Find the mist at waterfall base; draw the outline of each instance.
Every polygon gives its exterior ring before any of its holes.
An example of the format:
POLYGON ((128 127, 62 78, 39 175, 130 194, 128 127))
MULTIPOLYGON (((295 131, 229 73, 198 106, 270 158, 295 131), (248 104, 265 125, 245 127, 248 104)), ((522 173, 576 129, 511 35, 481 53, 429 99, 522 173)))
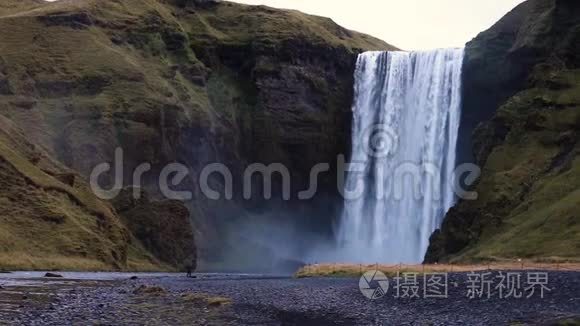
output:
POLYGON ((461 109, 461 73, 464 53, 464 49, 440 49, 431 51, 411 52, 369 52, 359 55, 355 77, 355 97, 353 107, 353 124, 351 161, 365 167, 362 171, 348 173, 345 189, 352 190, 361 184, 365 187, 362 195, 354 199, 345 199, 343 212, 336 230, 336 244, 323 244, 312 250, 309 260, 326 262, 365 263, 421 263, 428 247, 431 234, 440 227, 446 213, 455 202, 451 181, 456 162, 456 151, 461 109), (418 176, 401 173, 411 167, 416 167, 421 172, 418 176), (393 189, 399 189, 401 193, 394 197, 393 189))
MULTIPOLYGON (((266 273, 280 275, 291 275, 304 265, 315 262, 311 254, 314 248, 318 248, 323 244, 333 243, 333 235, 327 221, 322 221, 316 218, 324 215, 323 210, 313 209, 319 213, 312 212, 308 213, 282 206, 279 202, 273 201, 268 204, 261 213, 248 211, 237 206, 237 214, 243 214, 243 218, 236 218, 229 222, 227 226, 220 229, 221 239, 225 240, 219 244, 227 244, 216 258, 215 263, 202 262, 201 270, 215 272, 231 272, 266 273)), ((322 199, 321 202, 330 204, 331 200, 322 199)), ((338 209, 331 214, 338 215, 338 209)), ((326 213, 333 210, 327 208, 326 213)))

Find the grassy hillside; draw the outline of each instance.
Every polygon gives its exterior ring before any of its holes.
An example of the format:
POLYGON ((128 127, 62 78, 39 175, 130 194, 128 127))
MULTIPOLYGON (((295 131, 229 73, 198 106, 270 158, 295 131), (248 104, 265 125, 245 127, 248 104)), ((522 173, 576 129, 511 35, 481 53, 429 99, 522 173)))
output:
MULTIPOLYGON (((3 113, 25 129, 27 136, 45 147, 59 160, 86 176, 95 164, 111 158, 116 145, 124 146, 130 159, 165 162, 179 156, 176 150, 184 128, 193 129, 225 128, 223 138, 233 138, 227 133, 236 119, 253 119, 249 117, 222 116, 223 105, 212 105, 212 90, 221 94, 223 89, 237 89, 237 83, 247 84, 244 97, 257 97, 252 74, 280 69, 279 62, 268 58, 265 52, 284 52, 288 42, 307 44, 292 50, 307 56, 312 47, 331 56, 339 49, 349 52, 355 49, 385 49, 391 47, 373 38, 343 29, 328 19, 310 16, 297 12, 227 3, 196 9, 181 8, 154 0, 93 1, 88 0, 50 2, 0 17, 0 44, 0 103, 3 113), (225 81, 226 85, 218 89, 205 86, 212 81, 225 81), (238 80, 232 82, 228 74, 238 80)), ((335 86, 324 80, 324 71, 314 73, 303 69, 295 72, 323 93, 333 92, 335 86)), ((335 99, 325 94, 328 105, 336 106, 335 99)))
POLYGON ((131 243, 129 234, 110 205, 101 201, 93 195, 81 176, 52 161, 43 151, 28 142, 20 130, 4 117, 0 118, 0 269, 56 269, 79 270, 156 269, 164 268, 136 242, 131 243), (132 262, 127 264, 127 258, 132 262))
MULTIPOLYGON (((477 259, 498 258, 533 258, 576 259, 580 258, 580 149, 578 139, 580 128, 580 70, 554 72, 549 77, 562 83, 562 88, 554 90, 541 87, 542 81, 535 81, 541 85, 522 92, 511 98, 499 111, 494 119, 494 123, 500 123, 510 129, 503 143, 493 148, 484 166, 482 178, 477 188, 480 197, 476 203, 471 204, 470 209, 479 209, 482 213, 479 222, 481 232, 477 245, 460 255, 458 259, 471 258, 477 259)), ((545 79, 543 71, 540 78, 545 79)))
POLYGON ((190 26, 190 30, 193 42, 202 44, 207 41, 215 44, 215 39, 224 44, 237 44, 260 43, 266 45, 275 46, 288 41, 299 41, 305 43, 336 47, 341 46, 351 49, 393 49, 395 48, 371 36, 348 30, 338 25, 331 19, 324 17, 308 15, 294 10, 281 10, 263 6, 252 6, 229 2, 225 2, 219 5, 201 10, 195 10, 196 15, 186 15, 186 24, 190 26))
POLYGON ((464 76, 464 124, 480 123, 471 136, 464 132, 463 137, 472 137, 475 162, 483 168, 481 178, 474 187, 480 196, 476 201, 461 201, 447 216, 442 229, 434 234, 426 260, 431 262, 442 260, 462 261, 531 259, 544 260, 580 260, 580 58, 578 48, 580 37, 580 6, 578 2, 530 0, 520 5, 489 30, 482 33, 467 46, 464 76))
POLYGON ((0 3, 0 15, 8 15, 35 8, 43 4, 43 0, 5 0, 0 3))

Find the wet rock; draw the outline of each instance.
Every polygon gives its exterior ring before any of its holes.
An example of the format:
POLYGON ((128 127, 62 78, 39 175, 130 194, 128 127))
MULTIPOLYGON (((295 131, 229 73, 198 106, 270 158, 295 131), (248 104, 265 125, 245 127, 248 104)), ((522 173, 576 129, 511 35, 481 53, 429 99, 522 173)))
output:
POLYGON ((59 274, 50 272, 48 272, 43 276, 46 278, 62 278, 63 276, 59 274))

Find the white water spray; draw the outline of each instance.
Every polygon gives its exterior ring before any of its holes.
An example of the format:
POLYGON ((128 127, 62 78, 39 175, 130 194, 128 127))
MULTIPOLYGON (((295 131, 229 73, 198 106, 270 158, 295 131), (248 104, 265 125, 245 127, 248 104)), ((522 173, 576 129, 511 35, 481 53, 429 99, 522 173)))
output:
POLYGON ((359 172, 349 172, 344 191, 351 191, 364 185, 364 189, 356 199, 345 199, 345 207, 338 231, 338 250, 336 259, 349 262, 420 263, 427 249, 430 235, 441 225, 444 215, 455 202, 451 180, 456 161, 456 147, 460 118, 461 96, 461 73, 464 49, 441 49, 424 52, 369 52, 360 55, 357 62, 351 163, 361 168, 359 172))

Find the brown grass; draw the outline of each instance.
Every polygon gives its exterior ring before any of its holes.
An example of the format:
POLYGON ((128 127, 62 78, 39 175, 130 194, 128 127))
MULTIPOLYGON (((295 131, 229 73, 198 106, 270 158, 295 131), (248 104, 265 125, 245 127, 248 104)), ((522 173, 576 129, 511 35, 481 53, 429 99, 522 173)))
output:
POLYGON ((202 293, 191 293, 182 295, 182 300, 188 302, 192 302, 203 303, 210 307, 217 307, 231 304, 232 300, 229 298, 217 296, 213 296, 208 294, 202 293))
POLYGON ((556 262, 545 263, 525 261, 517 262, 510 262, 483 264, 443 264, 421 265, 407 265, 403 264, 393 265, 373 264, 369 265, 359 264, 322 264, 308 265, 300 269, 294 276, 298 278, 315 277, 357 277, 370 270, 378 270, 388 275, 395 275, 398 273, 442 273, 465 272, 472 272, 490 270, 498 271, 501 270, 535 270, 558 271, 580 271, 580 263, 576 262, 572 262, 554 263, 556 262))
POLYGON ((151 286, 141 285, 141 286, 134 290, 133 294, 138 295, 146 295, 157 296, 166 295, 167 291, 163 288, 158 286, 151 286))
POLYGON ((9 270, 54 270, 87 271, 135 270, 161 270, 166 268, 156 260, 136 241, 129 241, 129 234, 109 204, 100 200, 92 194, 88 186, 79 175, 72 186, 64 183, 55 176, 69 171, 48 157, 45 152, 29 143, 19 128, 14 127, 8 119, 0 116, 0 269, 9 270))

